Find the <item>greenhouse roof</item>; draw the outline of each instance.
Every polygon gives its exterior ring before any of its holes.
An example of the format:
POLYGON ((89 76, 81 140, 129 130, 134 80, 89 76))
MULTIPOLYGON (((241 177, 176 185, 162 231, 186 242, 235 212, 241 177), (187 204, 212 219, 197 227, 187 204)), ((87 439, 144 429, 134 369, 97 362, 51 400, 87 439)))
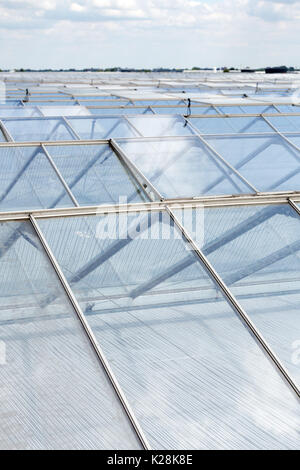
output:
POLYGON ((300 86, 299 75, 283 75, 272 78, 262 75, 216 74, 99 74, 73 74, 0 74, 6 90, 0 101, 0 344, 0 449, 299 449, 300 263, 300 101, 295 90, 300 86))

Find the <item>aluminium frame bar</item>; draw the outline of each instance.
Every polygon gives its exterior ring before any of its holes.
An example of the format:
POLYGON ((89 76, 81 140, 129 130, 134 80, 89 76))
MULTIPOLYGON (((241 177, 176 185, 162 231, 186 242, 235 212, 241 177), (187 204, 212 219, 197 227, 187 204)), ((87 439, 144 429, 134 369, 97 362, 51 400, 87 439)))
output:
POLYGON ((107 375, 110 382, 113 387, 122 406, 144 450, 151 450, 151 448, 144 433, 131 408, 124 393, 117 380, 102 350, 99 345, 93 332, 83 313, 79 304, 62 271, 39 226, 34 217, 30 214, 30 221, 36 234, 38 237, 45 251, 47 256, 53 267, 62 285, 64 290, 72 305, 83 327, 94 350, 99 360, 107 375))
POLYGON ((64 217, 115 214, 123 213, 161 211, 167 205, 171 208, 175 209, 205 207, 210 208, 235 207, 254 205, 275 205, 288 204, 290 199, 294 200, 298 197, 300 203, 300 192, 296 194, 293 192, 264 193, 246 195, 222 196, 211 196, 200 198, 178 199, 166 199, 163 201, 132 203, 128 204, 122 204, 87 206, 60 208, 59 207, 47 209, 32 209, 17 211, 12 211, 0 212, 0 221, 9 221, 26 220, 31 215, 38 219, 46 219, 64 217))
POLYGON ((248 315, 219 275, 202 251, 177 218, 173 211, 166 204, 166 210, 173 221, 192 248, 195 252, 207 271, 221 289, 230 304, 239 315, 248 328, 252 333, 265 351, 280 373, 292 390, 294 391, 298 398, 300 398, 300 391, 293 379, 272 349, 251 320, 248 315))

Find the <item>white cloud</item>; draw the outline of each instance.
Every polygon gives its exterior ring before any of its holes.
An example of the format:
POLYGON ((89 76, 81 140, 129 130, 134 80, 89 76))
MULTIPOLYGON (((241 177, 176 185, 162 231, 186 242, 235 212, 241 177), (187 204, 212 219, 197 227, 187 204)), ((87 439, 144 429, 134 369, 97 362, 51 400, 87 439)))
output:
POLYGON ((88 61, 95 60, 102 65, 170 65, 171 60, 174 65, 254 65, 278 63, 296 63, 299 43, 300 0, 96 0, 0 0, 0 32, 3 54, 1 68, 7 63, 17 66, 21 59, 29 61, 27 65, 32 67, 31 57, 21 52, 30 45, 32 51, 37 51, 38 61, 47 61, 47 66, 54 66, 53 57, 59 57, 61 67, 70 65, 79 66, 81 59, 86 66, 94 64, 88 61), (28 40, 24 44, 24 34, 28 40))

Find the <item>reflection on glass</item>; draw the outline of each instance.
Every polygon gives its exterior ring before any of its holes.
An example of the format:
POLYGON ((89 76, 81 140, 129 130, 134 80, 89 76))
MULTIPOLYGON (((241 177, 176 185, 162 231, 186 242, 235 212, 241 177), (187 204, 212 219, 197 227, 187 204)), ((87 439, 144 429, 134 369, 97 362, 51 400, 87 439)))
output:
POLYGON ((70 129, 66 125, 62 119, 47 118, 33 119, 26 118, 28 119, 12 120, 4 120, 5 125, 13 139, 20 142, 37 142, 48 141, 71 140, 76 140, 70 129))
POLYGON ((45 155, 40 147, 0 147, 0 154, 1 165, 0 178, 0 211, 24 210, 44 208, 65 207, 75 206, 45 155))
POLYGON ((201 134, 222 134, 245 133, 271 133, 276 132, 260 117, 235 117, 201 118, 195 118, 191 119, 191 123, 199 130, 201 134))
POLYGON ((106 117, 108 118, 98 118, 76 119, 71 118, 68 120, 73 128, 79 135, 81 139, 91 140, 100 139, 108 139, 118 137, 134 137, 138 135, 131 127, 128 123, 124 118, 106 117))
MULTIPOLYGON (((267 137, 263 136, 256 136, 206 137, 207 142, 215 149, 251 183, 260 191, 287 191, 300 190, 300 152, 297 151, 283 139, 277 135, 267 137)), ((220 183, 216 179, 215 184, 220 183)))
POLYGON ((190 197, 213 194, 228 194, 253 193, 253 189, 245 183, 201 142, 199 138, 194 138, 167 140, 152 139, 151 141, 146 141, 140 140, 135 142, 119 140, 119 144, 130 159, 144 174, 163 196, 167 198, 190 197), (211 187, 211 185, 219 178, 219 183, 211 187))
POLYGON ((48 151, 55 163, 80 205, 87 205, 141 202, 145 199, 143 192, 126 168, 122 164, 109 145, 69 145, 67 146, 51 146, 47 147, 48 151))

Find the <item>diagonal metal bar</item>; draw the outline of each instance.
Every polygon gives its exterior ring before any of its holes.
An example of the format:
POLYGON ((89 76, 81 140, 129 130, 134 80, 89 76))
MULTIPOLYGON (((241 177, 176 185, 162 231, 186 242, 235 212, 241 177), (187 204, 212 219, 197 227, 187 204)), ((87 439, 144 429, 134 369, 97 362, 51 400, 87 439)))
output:
MULTIPOLYGON (((79 204, 72 192, 70 188, 61 174, 54 162, 51 156, 46 148, 44 144, 42 144, 41 147, 45 155, 55 172, 66 191, 69 196, 76 207, 79 207, 79 204)), ((59 200, 60 200, 66 195, 63 192, 62 196, 60 196, 59 200)))
POLYGON ((62 118, 64 122, 68 127, 71 131, 77 140, 81 140, 80 136, 79 135, 75 130, 69 121, 65 116, 62 116, 62 118))
POLYGON ((2 132, 7 142, 13 142, 14 140, 9 132, 6 127, 2 120, 0 120, 0 129, 2 132))

